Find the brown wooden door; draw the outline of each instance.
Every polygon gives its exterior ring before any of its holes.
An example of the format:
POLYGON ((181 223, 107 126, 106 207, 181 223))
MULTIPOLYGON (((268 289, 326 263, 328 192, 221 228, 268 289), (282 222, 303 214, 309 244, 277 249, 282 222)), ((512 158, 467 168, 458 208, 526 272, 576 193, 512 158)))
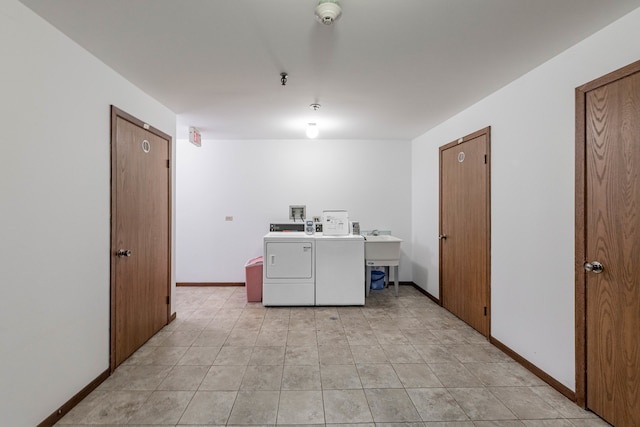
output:
POLYGON ((585 229, 585 262, 593 264, 595 260, 604 266, 602 273, 586 272, 583 277, 586 282, 586 406, 614 425, 620 427, 640 426, 640 69, 633 74, 615 80, 586 92, 585 103, 585 166, 586 170, 585 229))
POLYGON ((114 123, 112 189, 112 370, 120 364, 159 330, 168 323, 170 286, 170 176, 169 172, 170 138, 147 129, 135 119, 120 112, 113 117, 114 123))
POLYGON ((454 314, 484 335, 489 335, 489 195, 489 147, 490 129, 487 128, 440 148, 440 296, 442 305, 454 314))

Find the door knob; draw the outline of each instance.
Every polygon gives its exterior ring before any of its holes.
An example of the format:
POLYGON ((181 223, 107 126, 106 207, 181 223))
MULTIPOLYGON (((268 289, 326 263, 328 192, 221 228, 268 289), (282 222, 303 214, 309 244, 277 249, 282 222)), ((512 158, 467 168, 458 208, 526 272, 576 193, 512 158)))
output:
POLYGON ((601 273, 604 269, 604 267, 601 263, 597 261, 593 261, 592 263, 586 262, 583 265, 585 271, 588 272, 592 272, 597 274, 601 273))
POLYGON ((446 234, 442 234, 438 236, 438 239, 441 240, 445 240, 447 239, 447 235, 446 234))
POLYGON ((131 255, 131 250, 127 250, 122 249, 118 250, 117 253, 116 253, 118 257, 130 257, 131 255))

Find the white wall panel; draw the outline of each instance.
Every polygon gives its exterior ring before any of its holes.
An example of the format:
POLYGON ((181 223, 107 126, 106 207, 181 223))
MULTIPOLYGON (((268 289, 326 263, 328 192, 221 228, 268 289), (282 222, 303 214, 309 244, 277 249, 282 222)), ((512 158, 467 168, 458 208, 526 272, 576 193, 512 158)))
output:
POLYGON ((38 424, 109 367, 110 253, 110 104, 114 104, 170 134, 175 136, 175 115, 132 85, 15 0, 4 0, 0 5, 0 55, 2 62, 0 85, 0 121, 2 153, 0 159, 0 278, 3 296, 0 300, 0 422, 1 426, 30 427, 38 424))
POLYGON ((244 282, 244 262, 255 256, 262 255, 262 237, 267 233, 270 221, 288 221, 288 205, 306 205, 307 217, 320 216, 324 209, 347 209, 351 220, 360 220, 362 230, 378 229, 389 230, 403 240, 400 280, 411 280, 411 184, 410 159, 411 143, 407 141, 268 140, 254 141, 213 141, 205 139, 199 149, 186 141, 178 141, 177 164, 177 282, 244 282), (225 221, 225 216, 233 216, 233 221, 225 221))
POLYGON ((438 147, 487 126, 492 126, 491 144, 492 252, 491 279, 492 335, 503 343, 571 389, 575 387, 574 324, 574 111, 574 89, 584 83, 640 59, 640 8, 423 135, 413 141, 412 167, 413 239, 413 279, 419 285, 438 297, 438 147))

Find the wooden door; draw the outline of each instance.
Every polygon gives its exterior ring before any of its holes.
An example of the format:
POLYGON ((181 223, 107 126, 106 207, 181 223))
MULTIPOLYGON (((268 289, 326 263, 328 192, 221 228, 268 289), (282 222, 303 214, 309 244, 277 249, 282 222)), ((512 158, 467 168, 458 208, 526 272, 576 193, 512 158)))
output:
MULTIPOLYGON (((583 102, 576 111, 584 118, 580 154, 584 154, 583 161, 577 168, 578 173, 584 173, 576 187, 584 191, 584 209, 576 209, 583 215, 584 227, 577 236, 579 241, 583 238, 584 246, 577 251, 581 256, 576 280, 583 282, 575 294, 586 298, 586 406, 612 424, 619 427, 640 426, 640 63, 607 76, 577 91, 583 102)), ((579 348, 576 352, 584 357, 584 350, 579 348)), ((585 302, 578 301, 577 307, 585 302)))
POLYGON ((114 108, 112 114, 112 329, 111 366, 113 370, 166 324, 169 318, 170 274, 170 137, 145 125, 138 120, 114 108))
POLYGON ((447 309, 484 335, 489 336, 489 280, 490 246, 489 162, 490 128, 486 128, 444 146, 440 148, 440 294, 441 304, 447 309))

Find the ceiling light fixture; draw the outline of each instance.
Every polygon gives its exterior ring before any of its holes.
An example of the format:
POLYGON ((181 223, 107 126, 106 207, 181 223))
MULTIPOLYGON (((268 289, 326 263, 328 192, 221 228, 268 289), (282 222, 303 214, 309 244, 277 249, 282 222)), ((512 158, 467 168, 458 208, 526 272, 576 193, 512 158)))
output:
POLYGON ((317 123, 309 123, 307 124, 306 133, 307 137, 311 139, 316 139, 319 134, 319 130, 316 124, 317 123))
POLYGON ((330 25, 341 16, 341 8, 339 4, 338 0, 321 0, 315 9, 315 15, 319 21, 326 25, 330 25))
MULTIPOLYGON (((319 129, 316 123, 308 123, 307 126, 306 130, 306 134, 308 138, 313 139, 317 138, 319 134, 319 129)), ((313 103, 308 106, 313 110, 316 111, 321 107, 321 105, 316 103, 313 103)))

